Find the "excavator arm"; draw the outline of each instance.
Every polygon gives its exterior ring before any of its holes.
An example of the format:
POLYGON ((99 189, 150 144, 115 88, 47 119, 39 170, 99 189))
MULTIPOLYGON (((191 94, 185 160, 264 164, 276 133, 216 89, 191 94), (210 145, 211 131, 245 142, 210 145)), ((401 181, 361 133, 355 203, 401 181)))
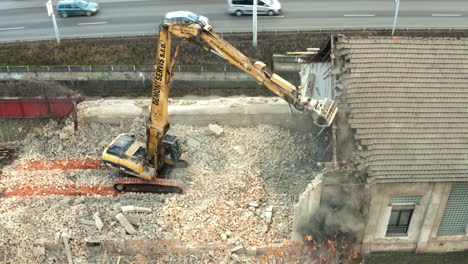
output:
MULTIPOLYGON (((122 134, 115 138, 104 150, 102 154, 103 162, 109 167, 135 177, 126 177, 117 179, 114 186, 117 191, 127 191, 167 193, 171 192, 182 193, 182 188, 176 181, 161 178, 159 174, 164 165, 178 166, 187 166, 186 162, 180 160, 181 154, 180 146, 176 137, 169 135, 168 104, 170 83, 172 78, 175 61, 179 51, 178 47, 171 61, 171 48, 172 36, 201 43, 203 48, 209 51, 212 50, 232 64, 254 77, 259 83, 264 85, 269 89, 299 110, 311 113, 315 123, 322 127, 329 126, 334 120, 337 110, 336 104, 331 98, 320 101, 312 98, 303 96, 300 90, 290 83, 279 76, 265 70, 266 66, 263 62, 251 60, 213 31, 206 18, 188 12, 188 17, 170 17, 161 24, 154 65, 155 69, 151 93, 151 101, 150 116, 147 126, 147 141, 143 142, 127 134, 122 134)), ((177 16, 185 11, 172 13, 177 16)))
POLYGON ((230 64, 234 65, 255 78, 259 84, 264 85, 270 90, 300 111, 303 111, 311 114, 315 124, 321 127, 330 126, 335 118, 338 109, 336 104, 332 99, 318 100, 311 97, 307 97, 301 90, 278 75, 265 70, 266 64, 260 61, 253 61, 213 31, 211 26, 201 21, 184 22, 176 21, 164 21, 163 26, 174 35, 182 39, 193 40, 198 43, 201 43, 203 48, 208 51, 213 50, 220 56, 227 60, 230 64))
POLYGON ((155 70, 152 84, 151 95, 150 115, 147 125, 147 138, 146 143, 139 140, 127 134, 121 134, 114 139, 104 150, 102 154, 103 162, 109 167, 120 171, 127 175, 135 176, 139 178, 127 177, 118 178, 113 187, 118 191, 154 192, 161 193, 182 193, 182 188, 176 181, 158 178, 160 171, 165 165, 178 166, 186 166, 186 162, 180 160, 181 155, 181 151, 179 143, 176 137, 166 133, 170 128, 168 117, 168 102, 170 85, 173 73, 172 70, 174 66, 176 58, 179 52, 179 46, 177 49, 171 61, 171 48, 172 34, 163 25, 160 30, 159 38, 156 50, 156 57, 154 65, 155 70))

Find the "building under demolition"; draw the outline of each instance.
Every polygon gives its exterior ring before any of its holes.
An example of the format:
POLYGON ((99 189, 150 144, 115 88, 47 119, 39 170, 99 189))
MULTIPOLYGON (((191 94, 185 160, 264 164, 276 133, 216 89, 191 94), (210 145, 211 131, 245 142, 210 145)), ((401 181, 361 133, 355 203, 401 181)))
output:
MULTIPOLYGON (((334 86, 341 101, 340 131, 349 130, 337 135, 338 144, 348 144, 352 140, 354 160, 359 158, 360 168, 366 176, 365 184, 369 194, 367 219, 363 235, 362 252, 404 250, 402 251, 433 252, 458 251, 468 249, 468 137, 466 132, 468 127, 468 89, 468 39, 373 37, 351 37, 340 36, 333 39, 332 61, 334 86), (347 123, 347 129, 342 125, 347 123)), ((342 158, 351 157, 349 151, 342 158)))

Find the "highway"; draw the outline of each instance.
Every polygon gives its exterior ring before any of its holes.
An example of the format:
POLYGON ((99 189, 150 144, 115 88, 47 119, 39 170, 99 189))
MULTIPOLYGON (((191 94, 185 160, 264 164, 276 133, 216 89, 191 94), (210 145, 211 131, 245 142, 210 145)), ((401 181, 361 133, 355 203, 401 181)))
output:
MULTIPOLYGON (((166 12, 178 10, 188 10, 206 16, 210 19, 210 23, 217 32, 252 32, 252 16, 235 17, 227 14, 227 0, 94 0, 101 6, 101 12, 95 16, 89 17, 82 17, 56 18, 61 38, 100 36, 111 36, 149 34, 157 34, 158 26, 166 12)), ((392 28, 396 1, 390 0, 282 0, 283 12, 278 16, 258 16, 258 31, 265 31, 276 30, 281 31, 294 30, 357 28, 392 28)), ((0 5, 0 41, 55 39, 55 35, 51 18, 47 14, 44 0, 1 0, 0 5)), ((410 27, 427 28, 441 27, 446 28, 468 28, 468 0, 400 0, 400 6, 397 27, 404 28, 410 27)), ((53 0, 54 5, 59 1, 53 0)))

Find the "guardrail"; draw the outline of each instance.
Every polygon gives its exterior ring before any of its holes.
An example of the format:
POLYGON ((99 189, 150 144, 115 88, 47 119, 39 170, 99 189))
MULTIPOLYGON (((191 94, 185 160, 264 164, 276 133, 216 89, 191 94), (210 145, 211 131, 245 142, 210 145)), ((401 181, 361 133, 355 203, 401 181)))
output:
MULTIPOLYGON (((154 72, 154 67, 151 65, 77 65, 67 65, 63 66, 0 66, 0 72, 11 72, 15 73, 20 72, 154 72)), ((173 68, 175 72, 243 72, 236 67, 230 65, 208 66, 186 65, 177 65, 173 68)))
MULTIPOLYGON (((392 27, 374 28, 370 27, 370 28, 363 27, 363 28, 344 28, 324 28, 310 29, 280 30, 259 30, 258 33, 284 33, 288 32, 293 33, 335 33, 358 32, 362 31, 373 32, 392 31, 392 27)), ((400 27, 396 28, 395 32, 433 32, 438 31, 455 32, 459 32, 468 31, 468 27, 430 27, 426 28, 412 27, 400 27)), ((61 37, 62 40, 71 39, 91 39, 114 38, 144 37, 153 37, 157 36, 157 33, 142 33, 138 34, 131 34, 109 35, 97 35, 70 37, 61 37)), ((56 40, 53 38, 49 37, 47 38, 40 38, 33 40, 0 41, 0 44, 4 44, 21 42, 30 42, 45 41, 56 40)), ((246 32, 242 30, 230 30, 228 31, 219 31, 216 33, 223 34, 234 34, 241 33, 245 34, 246 32)))

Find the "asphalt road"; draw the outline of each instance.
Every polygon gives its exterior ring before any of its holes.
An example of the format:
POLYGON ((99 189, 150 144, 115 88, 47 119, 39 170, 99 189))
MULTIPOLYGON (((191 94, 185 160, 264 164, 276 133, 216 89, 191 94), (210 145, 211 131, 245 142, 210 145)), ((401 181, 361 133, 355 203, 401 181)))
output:
MULTIPOLYGON (((71 17, 64 19, 56 16, 61 38, 118 35, 153 34, 158 33, 158 26, 166 12, 178 10, 189 10, 207 16, 216 32, 247 31, 252 31, 252 16, 236 17, 227 14, 227 0, 94 0, 101 5, 101 12, 95 16, 89 17, 71 17)), ((395 0, 283 0, 283 14, 274 17, 262 16, 258 17, 258 31, 281 30, 289 30, 293 31, 322 28, 391 28, 393 23, 395 0)), ((44 0, 0 0, 0 41, 55 39, 52 19, 47 14, 44 0)), ((422 27, 427 28, 442 27, 447 28, 464 27, 468 28, 468 0, 400 0, 400 6, 397 27, 422 27)))

